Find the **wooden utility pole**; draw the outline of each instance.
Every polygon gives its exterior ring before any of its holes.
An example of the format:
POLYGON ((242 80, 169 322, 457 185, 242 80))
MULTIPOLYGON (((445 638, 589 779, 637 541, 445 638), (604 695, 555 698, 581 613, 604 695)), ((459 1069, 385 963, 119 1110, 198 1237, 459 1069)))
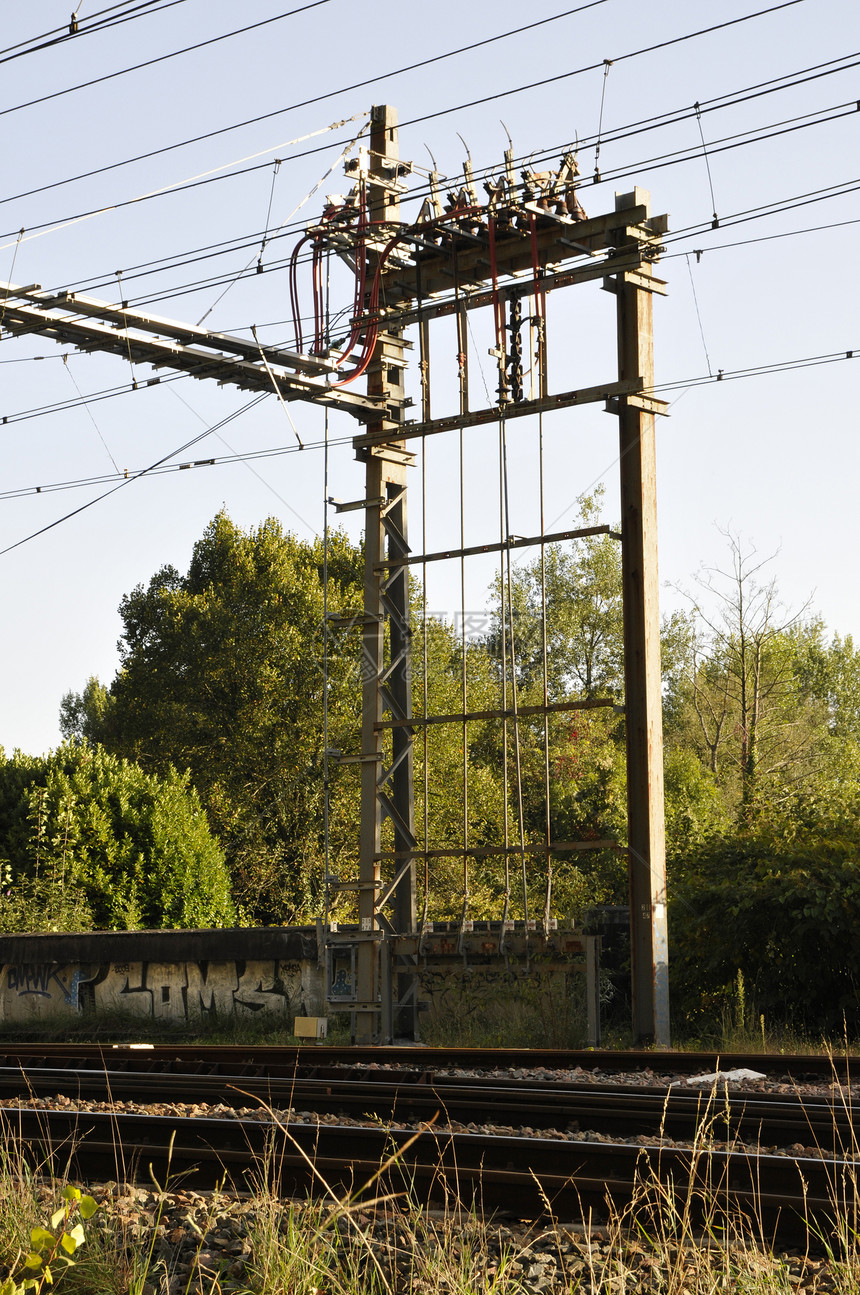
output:
MULTIPOLYGON (((647 262, 635 271, 616 275, 619 381, 641 380, 642 395, 619 396, 620 466, 628 820, 628 852, 634 1037, 638 1043, 669 1047, 669 1024, 662 719, 657 540, 655 424, 650 397, 654 384, 651 269, 647 262)), ((616 211, 650 204, 648 192, 637 188, 632 193, 616 196, 616 211)), ((618 244, 620 249, 634 241, 628 235, 618 244)))

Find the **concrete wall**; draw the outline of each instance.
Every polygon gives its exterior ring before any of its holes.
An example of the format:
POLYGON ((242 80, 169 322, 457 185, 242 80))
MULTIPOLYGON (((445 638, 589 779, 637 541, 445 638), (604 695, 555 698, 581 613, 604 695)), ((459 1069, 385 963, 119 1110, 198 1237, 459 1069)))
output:
POLYGON ((324 1015, 324 987, 322 973, 317 963, 315 931, 307 929, 285 931, 274 929, 224 931, 99 933, 76 936, 28 936, 0 937, 0 1022, 96 1012, 118 1012, 180 1024, 201 1015, 251 1016, 264 1011, 290 1020, 296 1015, 324 1015))

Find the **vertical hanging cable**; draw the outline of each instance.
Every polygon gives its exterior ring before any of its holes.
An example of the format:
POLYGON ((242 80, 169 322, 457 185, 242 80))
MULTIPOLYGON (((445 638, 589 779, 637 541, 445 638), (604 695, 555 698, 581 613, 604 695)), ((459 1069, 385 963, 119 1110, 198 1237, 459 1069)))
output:
MULTIPOLYGON (((419 954, 423 949, 428 924, 429 902, 429 782, 430 774, 429 749, 429 726, 426 721, 429 713, 428 654, 428 565, 425 561, 422 565, 422 658, 423 746, 423 821, 424 855, 423 900, 419 931, 419 954)), ((428 322, 422 315, 422 294, 421 259, 419 253, 416 257, 416 303, 419 319, 419 366, 421 379, 422 420, 427 421, 430 415, 429 392, 429 345, 428 322)), ((422 553, 427 553, 427 486, 426 453, 428 437, 423 437, 421 448, 421 477, 422 553)))
MULTIPOLYGON (((513 716, 519 848, 521 859, 521 875, 523 895, 523 909, 525 928, 525 944, 527 955, 529 946, 528 934, 529 911, 525 843, 525 836, 521 752, 519 721, 517 667, 510 539, 508 532, 505 551, 507 594, 510 619, 509 635, 511 672, 511 689, 513 716)), ((505 421, 503 413, 500 419, 503 456, 503 482, 506 517, 510 528, 510 510, 505 421)))
POLYGON ((130 338, 128 334, 128 325, 125 313, 126 303, 123 298, 122 275, 122 270, 117 270, 115 274, 118 284, 120 296, 120 307, 123 312, 123 325, 126 333, 127 353, 132 376, 132 389, 137 390, 138 385, 131 350, 130 338))
POLYGON ((117 474, 122 475, 117 463, 92 412, 90 405, 80 388, 68 363, 68 354, 62 354, 64 366, 93 425, 117 474))
POLYGON ((256 273, 261 274, 264 270, 262 260, 269 238, 268 234, 271 216, 275 184, 283 159, 275 158, 267 211, 263 236, 256 266, 256 273))
MULTIPOLYGON (((507 665, 507 629, 509 613, 504 571, 499 569, 499 596, 500 608, 499 631, 499 647, 501 658, 501 708, 503 712, 502 729, 502 770, 504 873, 504 896, 500 948, 504 949, 506 928, 509 919, 511 890, 509 845, 510 841, 509 818, 509 777, 508 722, 506 714, 508 706, 507 665)), ((506 514, 506 507, 503 435, 503 426, 501 418, 499 424, 499 500, 500 544, 504 546, 508 532, 508 520, 506 514)))
MULTIPOLYGON (((468 723, 464 717, 462 728, 463 816, 462 820, 463 842, 463 878, 464 892, 463 925, 464 930, 469 900, 469 877, 468 858, 469 836, 468 759, 468 723)), ((463 716, 468 712, 467 645, 465 587, 465 557, 460 557, 460 598, 462 671, 461 696, 463 716)), ((465 547, 464 430, 461 426, 459 434, 460 523, 460 549, 465 547)))
MULTIPOLYGON (((693 299, 701 338, 709 376, 713 376, 709 355, 704 333, 701 315, 698 302, 695 284, 692 272, 689 253, 685 255, 690 280, 693 299)), ((696 252, 697 260, 700 259, 700 253, 696 252)))
MULTIPOLYGON (((470 883, 468 850, 469 840, 468 777, 468 745, 467 722, 464 718, 462 722, 462 756, 463 802, 462 810, 463 862, 462 872, 463 900, 460 927, 460 946, 462 951, 462 946, 470 900, 470 883)), ((457 355, 460 397, 460 413, 465 413, 468 408, 468 340, 465 312, 460 307, 460 293, 457 245, 455 239, 452 250, 456 309, 458 351, 457 355)), ((467 713, 466 619, 465 612, 465 558, 460 556, 461 613, 461 650, 462 654, 461 695, 463 716, 467 713)), ((465 548, 464 527, 464 430, 461 425, 459 436, 459 496, 460 518, 460 548, 465 548)))
POLYGON ((716 230, 719 226, 719 218, 716 211, 716 205, 709 160, 703 129, 701 115, 700 104, 696 101, 694 108, 699 128, 707 174, 710 193, 713 210, 712 217, 712 228, 716 230))
POLYGON ((541 546, 540 550, 541 596, 542 697, 544 709, 543 718, 545 829, 545 851, 546 883, 543 922, 544 933, 548 933, 552 898, 553 875, 551 849, 550 761, 549 744, 547 619, 546 565, 545 524, 544 459, 544 447, 542 414, 539 414, 539 469, 541 546))
POLYGON ((4 294, 2 304, 2 308, 0 308, 0 325, 2 325, 5 315, 9 292, 14 275, 18 251, 26 229, 22 227, 19 232, 15 245, 9 275, 9 286, 4 294))
POLYGON ((613 60, 609 59, 604 59, 604 68, 599 117, 595 155, 593 183, 598 184, 601 179, 599 168, 599 159, 601 144, 602 127, 607 81, 610 69, 613 64, 613 60))
POLYGON ((537 335, 537 342, 535 356, 538 372, 538 389, 541 397, 547 396, 546 329, 546 294, 541 285, 542 272, 538 245, 536 215, 530 212, 530 241, 534 282, 534 318, 537 335))
MULTIPOLYGON (((325 934, 329 930, 331 918, 330 903, 331 870, 330 865, 330 767, 329 717, 330 707, 328 594, 329 532, 329 407, 324 412, 323 506, 323 827, 324 875, 323 884, 324 906, 323 922, 325 934)), ((326 293, 325 334, 327 345, 330 341, 330 255, 326 257, 326 293)), ((324 970, 326 998, 330 992, 328 959, 326 956, 324 970)))
MULTIPOLYGON (((329 411, 326 407, 324 427, 323 490, 323 711, 323 794, 324 872, 323 886, 324 902, 324 930, 328 930, 330 922, 329 890, 330 882, 330 797, 329 774, 329 712, 328 595, 329 515, 329 411)), ((326 984, 326 993, 330 987, 326 984)))

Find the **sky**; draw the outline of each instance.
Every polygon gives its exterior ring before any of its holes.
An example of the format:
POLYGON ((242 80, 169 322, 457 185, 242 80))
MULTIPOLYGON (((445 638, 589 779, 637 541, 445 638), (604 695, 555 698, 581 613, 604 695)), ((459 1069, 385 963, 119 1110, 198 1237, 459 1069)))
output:
MULTIPOLYGON (((820 614, 830 633, 860 635, 857 411, 854 392, 858 329, 860 10, 848 0, 799 0, 777 7, 733 0, 713 4, 601 0, 575 9, 560 2, 406 5, 207 0, 87 0, 77 8, 79 32, 66 41, 70 3, 41 0, 5 14, 0 60, 5 192, 0 194, 0 281, 76 291, 222 331, 292 345, 286 261, 304 223, 316 220, 326 195, 347 189, 338 160, 373 104, 390 103, 400 113, 400 156, 417 164, 409 185, 419 188, 433 162, 446 177, 460 174, 467 148, 476 169, 501 165, 509 134, 517 154, 552 162, 577 145, 586 214, 613 210, 615 193, 642 186, 670 223, 660 270, 670 294, 655 301, 655 382, 671 408, 657 428, 661 598, 666 612, 682 606, 698 572, 727 565, 727 530, 765 559, 787 610, 820 614)), ((107 684, 117 670, 121 598, 168 563, 186 571, 194 544, 220 508, 246 529, 272 514, 303 539, 322 531, 327 493, 349 501, 364 493, 348 415, 332 414, 326 489, 321 410, 297 402, 289 409, 306 451, 274 396, 247 411, 248 393, 187 377, 147 387, 151 369, 32 336, 13 338, 0 334, 0 747, 40 753, 58 744, 60 699, 95 674, 107 684), (126 480, 162 458, 171 470, 126 480), (179 468, 210 457, 234 462, 179 468)), ((575 524, 580 498, 603 485, 606 520, 617 512, 617 422, 593 406, 545 419, 544 518, 550 531, 575 524)), ((615 361, 613 300, 596 286, 550 296, 550 391, 611 381, 615 361)), ((457 542, 461 497, 451 444, 426 449, 427 518, 412 492, 410 526, 429 551, 457 542)), ((490 542, 499 535, 496 430, 468 437, 463 482, 466 544, 490 542)), ((512 532, 533 535, 541 514, 536 425, 524 418, 507 433, 512 532)), ((491 560, 471 566, 464 594, 456 571, 433 571, 427 603, 440 614, 484 608, 494 567, 491 560)), ((432 339, 439 414, 453 398, 456 342, 441 324, 432 339)), ((494 386, 484 321, 475 317, 475 386, 494 386)), ((348 304, 348 281, 332 278, 337 308, 348 304)), ((342 518, 358 539, 361 514, 342 518)))

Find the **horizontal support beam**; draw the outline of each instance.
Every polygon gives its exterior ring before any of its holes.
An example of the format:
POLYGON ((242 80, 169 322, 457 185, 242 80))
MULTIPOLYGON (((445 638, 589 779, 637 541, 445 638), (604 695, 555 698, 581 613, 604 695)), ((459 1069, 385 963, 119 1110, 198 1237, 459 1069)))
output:
POLYGON ((586 710, 611 707, 621 712, 623 707, 610 698, 600 698, 575 701, 521 706, 516 709, 496 709, 452 714, 377 721, 374 725, 376 731, 397 728, 420 728, 436 725, 500 719, 514 719, 558 713, 569 713, 586 710))
POLYGON ((342 409, 368 422, 377 422, 386 409, 386 401, 329 387, 325 380, 286 371, 279 363, 271 364, 269 374, 258 352, 254 360, 188 345, 172 338, 159 338, 131 329, 118 329, 107 323, 48 314, 38 308, 6 303, 2 316, 3 334, 15 335, 32 333, 56 342, 70 344, 86 352, 101 352, 113 354, 127 361, 184 372, 197 379, 214 379, 223 385, 234 385, 243 390, 274 393, 273 375, 284 400, 307 400, 320 405, 342 409))
MULTIPOLYGON (((644 204, 580 221, 536 211, 537 227, 534 244, 529 226, 512 229, 504 226, 504 213, 499 213, 494 249, 494 258, 498 275, 526 272, 533 267, 535 252, 542 267, 589 254, 635 236, 653 244, 656 236, 641 223, 649 216, 644 204)), ((453 285, 454 265, 459 286, 490 280, 490 251, 488 227, 482 225, 477 232, 457 229, 453 220, 438 231, 444 239, 438 250, 415 253, 416 267, 396 267, 383 276, 384 290, 390 298, 397 295, 414 301, 419 295, 429 295, 453 285)), ((431 225, 422 235, 425 241, 434 233, 431 225)))
POLYGON ((536 537, 511 537, 507 540, 489 544, 396 558, 388 558, 374 566, 377 571, 405 566, 505 551, 581 538, 604 535, 620 540, 623 536, 604 524, 597 526, 544 534, 536 537))
POLYGON ((524 855, 539 856, 554 852, 558 853, 610 849, 623 852, 625 848, 613 839, 600 839, 596 840, 553 842, 548 844, 519 846, 508 846, 472 847, 460 846, 428 850, 415 849, 409 852, 382 852, 374 856, 375 861, 388 862, 409 858, 433 859, 437 858, 490 857, 511 855, 518 856, 524 855))
MULTIPOLYGON (((421 423, 404 423, 397 433, 400 439, 410 439, 497 422, 502 418, 509 419, 610 400, 614 397, 636 395, 642 391, 643 380, 639 377, 561 393, 557 395, 429 420, 421 423)), ((392 438, 390 433, 378 435, 366 435, 353 438, 353 444, 356 450, 370 449, 381 441, 392 438)))
MULTIPOLYGON (((29 300, 43 309, 63 309, 69 312, 108 321, 124 329, 132 327, 186 343, 194 343, 219 349, 253 361, 259 360, 261 349, 270 363, 313 374, 337 371, 337 366, 328 359, 266 346, 261 347, 255 342, 233 335, 209 331, 199 326, 176 321, 150 313, 130 309, 70 291, 58 293, 27 294, 29 300)), ((13 286, 0 283, 0 294, 8 285, 14 297, 13 286)))
POLYGON ((623 407, 635 408, 647 413, 662 416, 669 416, 669 402, 644 394, 634 394, 619 398, 610 398, 606 403, 606 412, 617 415, 621 413, 623 407))
MULTIPOLYGON (((459 295, 441 300, 423 298, 419 306, 408 306, 403 309, 392 308, 380 314, 386 326, 404 327, 420 321, 443 317, 456 313, 460 309, 469 310, 491 306, 495 299, 491 289, 478 288, 461 290, 459 295)), ((639 251, 630 252, 626 249, 618 257, 600 257, 581 266, 543 275, 539 278, 538 287, 541 293, 547 294, 557 289, 591 281, 604 280, 609 276, 639 270, 645 263, 639 251)), ((533 274, 498 286, 497 296, 501 299, 519 299, 535 294, 535 284, 533 274)))

